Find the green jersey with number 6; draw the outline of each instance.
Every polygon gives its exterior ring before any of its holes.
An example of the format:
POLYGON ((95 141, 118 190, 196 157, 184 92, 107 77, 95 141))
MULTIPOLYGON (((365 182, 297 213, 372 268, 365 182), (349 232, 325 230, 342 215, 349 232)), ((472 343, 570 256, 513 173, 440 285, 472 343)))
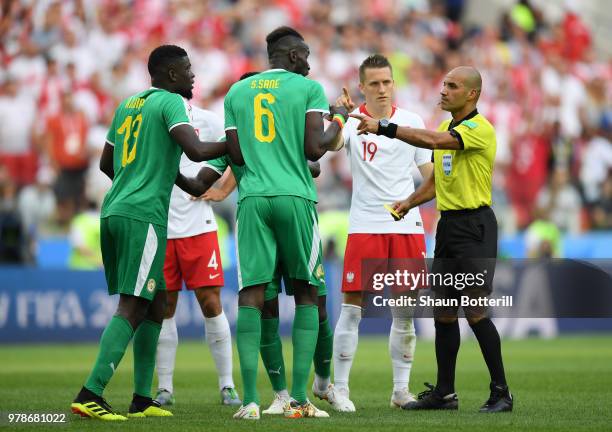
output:
POLYGON ((170 136, 171 129, 181 124, 190 124, 190 107, 180 95, 162 89, 152 88, 124 100, 116 110, 106 141, 114 147, 114 177, 111 189, 106 194, 102 207, 101 218, 113 215, 122 216, 167 227, 170 194, 178 171, 182 149, 170 136))
POLYGON ((225 98, 225 130, 236 129, 245 163, 243 177, 240 183, 240 199, 251 196, 280 196, 285 195, 296 196, 317 202, 316 191, 304 152, 305 118, 309 111, 328 112, 328 101, 320 84, 301 75, 281 69, 271 69, 235 83, 225 98))

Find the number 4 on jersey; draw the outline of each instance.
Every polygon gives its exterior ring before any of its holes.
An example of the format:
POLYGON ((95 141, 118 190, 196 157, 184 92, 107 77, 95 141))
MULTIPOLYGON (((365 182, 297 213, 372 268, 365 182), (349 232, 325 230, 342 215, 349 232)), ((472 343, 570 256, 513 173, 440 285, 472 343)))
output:
POLYGON ((209 262, 207 267, 211 268, 215 268, 213 269, 216 270, 218 269, 217 257, 216 256, 216 251, 213 251, 209 262))

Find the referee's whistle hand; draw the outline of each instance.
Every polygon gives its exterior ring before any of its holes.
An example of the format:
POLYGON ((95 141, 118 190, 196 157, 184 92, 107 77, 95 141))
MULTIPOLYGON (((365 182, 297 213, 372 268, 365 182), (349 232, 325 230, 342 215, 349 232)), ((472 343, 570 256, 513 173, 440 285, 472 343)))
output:
POLYGON ((394 202, 392 205, 392 207, 400 216, 402 218, 407 214, 410 209, 410 207, 406 199, 402 201, 394 202))

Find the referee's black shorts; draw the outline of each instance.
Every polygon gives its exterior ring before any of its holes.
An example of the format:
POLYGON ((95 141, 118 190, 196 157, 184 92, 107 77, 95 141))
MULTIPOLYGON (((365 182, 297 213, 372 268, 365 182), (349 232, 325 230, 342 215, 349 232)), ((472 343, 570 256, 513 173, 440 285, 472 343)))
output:
POLYGON ((432 288, 436 294, 436 298, 457 298, 463 295, 474 297, 487 296, 491 294, 497 251, 498 229, 496 217, 492 209, 487 206, 468 210, 442 211, 436 233, 436 242, 432 269, 433 273, 451 274, 455 276, 462 274, 483 274, 484 284, 475 283, 466 283, 463 275, 464 283, 452 285, 434 283, 432 288))

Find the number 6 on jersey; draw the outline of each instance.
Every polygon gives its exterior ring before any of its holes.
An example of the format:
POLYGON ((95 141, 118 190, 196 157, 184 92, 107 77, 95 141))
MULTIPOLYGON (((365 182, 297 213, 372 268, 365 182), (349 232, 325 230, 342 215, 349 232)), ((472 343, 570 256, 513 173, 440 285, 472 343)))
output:
POLYGON ((266 101, 268 104, 272 104, 276 101, 274 95, 267 93, 258 93, 254 99, 254 109, 255 137, 261 142, 272 142, 276 136, 275 129, 275 125, 273 113, 262 105, 262 101, 266 101), (267 119, 268 129, 268 133, 264 135, 263 120, 264 115, 267 119))

